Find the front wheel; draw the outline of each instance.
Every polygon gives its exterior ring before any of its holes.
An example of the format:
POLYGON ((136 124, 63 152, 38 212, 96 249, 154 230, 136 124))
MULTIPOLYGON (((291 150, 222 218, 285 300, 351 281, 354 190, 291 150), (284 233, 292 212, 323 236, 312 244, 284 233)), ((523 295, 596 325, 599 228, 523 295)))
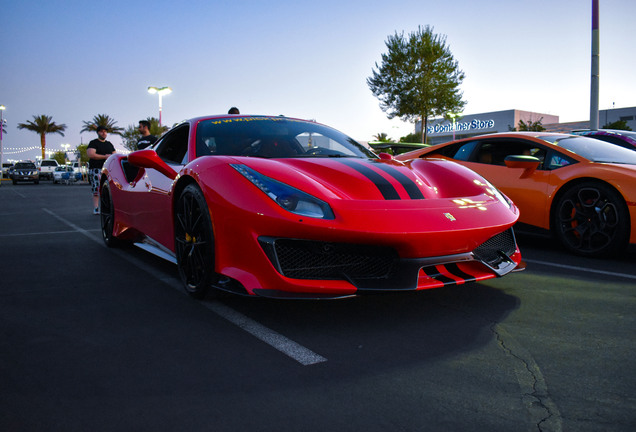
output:
POLYGON ((212 284, 216 282, 218 277, 214 270, 215 259, 214 250, 214 238, 210 216, 207 204, 202 192, 196 185, 192 184, 186 187, 179 197, 175 210, 175 251, 179 273, 187 293, 198 300, 204 298, 212 284))
POLYGON ((609 254, 613 255, 620 252, 628 244, 630 226, 629 215, 625 202, 620 194, 611 187, 600 182, 588 181, 569 188, 559 199, 555 210, 553 227, 556 235, 560 242, 570 251, 580 255, 601 257, 609 254))

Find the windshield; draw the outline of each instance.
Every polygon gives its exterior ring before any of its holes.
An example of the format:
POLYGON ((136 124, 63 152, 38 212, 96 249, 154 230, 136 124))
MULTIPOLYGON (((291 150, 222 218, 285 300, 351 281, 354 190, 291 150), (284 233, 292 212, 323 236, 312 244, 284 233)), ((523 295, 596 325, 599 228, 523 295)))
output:
POLYGON ((568 136, 566 137, 555 135, 553 136, 542 136, 541 138, 594 162, 629 164, 636 164, 636 153, 632 150, 602 141, 591 138, 578 136, 568 136))
POLYGON ((34 169, 36 168, 34 163, 17 163, 15 166, 16 169, 34 169))
POLYGON ((313 122, 279 117, 238 117, 202 120, 197 127, 196 140, 197 156, 214 155, 251 156, 269 158, 326 157, 343 157, 378 158, 373 152, 342 133, 331 128, 313 122))

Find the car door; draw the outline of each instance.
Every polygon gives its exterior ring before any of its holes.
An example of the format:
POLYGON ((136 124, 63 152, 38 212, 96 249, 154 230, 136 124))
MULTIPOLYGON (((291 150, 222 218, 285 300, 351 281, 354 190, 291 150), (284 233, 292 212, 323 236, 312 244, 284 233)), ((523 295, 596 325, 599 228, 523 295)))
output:
POLYGON ((520 210, 520 222, 543 227, 549 215, 547 192, 550 181, 551 172, 543 166, 548 151, 546 147, 532 141, 510 138, 491 138, 471 141, 469 146, 457 149, 456 155, 458 160, 464 160, 463 164, 482 175, 511 199, 520 210), (530 173, 522 168, 510 168, 505 165, 505 157, 523 155, 537 157, 541 162, 536 170, 530 173))
MULTIPOLYGON (((174 251, 172 200, 172 188, 173 180, 155 169, 145 168, 142 177, 134 185, 136 204, 135 225, 143 227, 143 231, 146 235, 169 249, 174 251)), ((166 133, 156 144, 155 150, 162 160, 178 173, 186 163, 188 155, 189 125, 183 124, 166 133)))

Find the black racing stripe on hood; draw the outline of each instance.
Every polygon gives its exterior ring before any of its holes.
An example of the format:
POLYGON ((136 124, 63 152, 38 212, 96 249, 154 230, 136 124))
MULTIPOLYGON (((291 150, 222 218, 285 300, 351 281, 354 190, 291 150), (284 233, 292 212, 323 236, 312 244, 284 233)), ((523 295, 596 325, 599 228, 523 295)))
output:
POLYGON ((352 160, 343 159, 338 161, 354 169, 374 183, 386 200, 401 200, 399 194, 393 185, 386 179, 379 174, 363 164, 352 160))
POLYGON ((376 166, 391 176, 403 186, 411 199, 423 199, 425 198, 423 194, 414 181, 410 179, 404 174, 395 168, 380 162, 376 164, 376 166))

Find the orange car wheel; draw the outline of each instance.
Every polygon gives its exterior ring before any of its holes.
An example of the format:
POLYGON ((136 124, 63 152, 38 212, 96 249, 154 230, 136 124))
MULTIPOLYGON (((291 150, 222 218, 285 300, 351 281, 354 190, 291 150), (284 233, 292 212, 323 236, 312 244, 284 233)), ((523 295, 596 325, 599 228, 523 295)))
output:
POLYGON ((628 210, 624 200, 620 194, 610 186, 600 182, 588 181, 570 187, 561 196, 557 202, 554 214, 553 228, 558 239, 569 250, 582 256, 595 256, 599 257, 618 253, 626 247, 629 236, 630 223, 628 210))

